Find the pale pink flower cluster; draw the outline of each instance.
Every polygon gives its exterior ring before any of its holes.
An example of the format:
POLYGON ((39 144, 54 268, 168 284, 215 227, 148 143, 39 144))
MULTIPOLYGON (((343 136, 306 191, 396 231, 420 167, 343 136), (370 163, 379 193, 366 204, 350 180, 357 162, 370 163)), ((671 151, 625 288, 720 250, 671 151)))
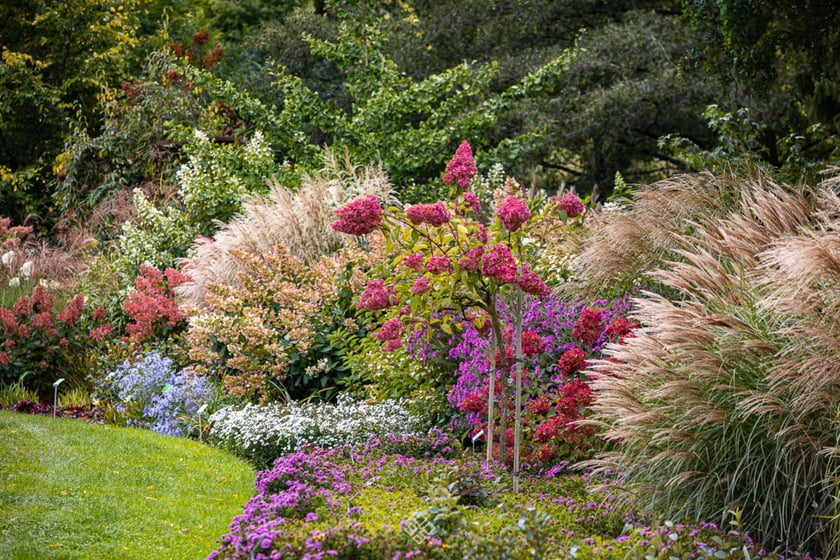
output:
POLYGON ((469 271, 477 271, 481 263, 481 259, 485 250, 484 245, 478 246, 471 249, 464 254, 463 258, 458 261, 458 265, 461 269, 469 271))
POLYGON ((504 283, 515 283, 517 275, 517 269, 515 260, 509 248, 503 244, 496 244, 486 253, 482 257, 482 271, 484 275, 495 279, 504 283))
POLYGON ((548 287, 539 277, 536 273, 532 271, 528 265, 523 265, 516 283, 525 293, 537 296, 547 296, 551 294, 551 291, 548 287))
POLYGON ((381 224, 382 216, 382 209, 376 197, 371 195, 361 199, 358 199, 335 211, 339 218, 336 222, 332 223, 331 227, 337 231, 357 236, 365 235, 371 233, 381 224))
POLYGON ((431 256, 426 264, 426 270, 433 274, 439 274, 450 270, 451 266, 451 262, 449 258, 445 256, 431 256))
POLYGON ((416 272, 420 272, 423 268, 424 260, 425 256, 421 253, 414 253, 405 256, 402 262, 410 269, 416 272))
POLYGON ((450 185, 454 183, 459 187, 466 190, 477 171, 471 147, 466 140, 460 144, 451 160, 447 163, 447 170, 443 177, 444 184, 450 185))
POLYGON ((384 309, 394 305, 394 294, 392 290, 386 287, 384 279, 374 279, 369 282, 361 296, 359 301, 355 304, 357 308, 372 311, 384 309))
POLYGON ((514 196, 509 196, 496 208, 496 213, 505 229, 510 232, 515 232, 526 222, 530 219, 531 215, 526 203, 520 199, 514 196))
POLYGON ((450 221, 451 217, 443 202, 440 201, 433 204, 417 204, 406 209, 406 215, 409 221, 414 225, 419 225, 426 223, 434 227, 438 227, 450 221))
POLYGON ((410 289, 411 293, 415 295, 421 295, 431 290, 431 285, 429 280, 426 276, 421 276, 416 279, 410 289))

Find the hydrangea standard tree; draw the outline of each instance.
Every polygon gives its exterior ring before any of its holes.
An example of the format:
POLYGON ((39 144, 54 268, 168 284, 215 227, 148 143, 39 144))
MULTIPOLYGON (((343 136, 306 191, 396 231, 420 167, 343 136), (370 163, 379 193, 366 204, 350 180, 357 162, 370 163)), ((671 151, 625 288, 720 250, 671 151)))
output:
MULTIPOLYGON (((423 325, 451 334, 468 310, 478 328, 491 328, 495 348, 503 344, 502 325, 496 302, 502 294, 513 291, 544 298, 551 291, 527 263, 550 231, 569 226, 582 210, 570 199, 526 202, 516 181, 509 179, 503 192, 497 193, 496 216, 492 223, 482 223, 477 196, 468 190, 476 170, 469 143, 463 142, 447 167, 443 181, 450 186, 451 201, 416 205, 403 209, 393 207, 384 209, 370 197, 352 202, 336 212, 339 219, 332 225, 336 230, 355 235, 381 231, 389 254, 357 304, 362 309, 383 312, 383 325, 373 337, 385 343, 386 351, 397 350, 408 333, 423 325)), ((492 375, 488 403, 488 460, 492 460, 495 388, 492 375)), ((517 332, 516 419, 521 411, 521 326, 517 332)), ((500 414, 499 458, 505 458, 507 443, 506 414, 500 414)), ((500 390, 501 411, 507 411, 510 379, 504 375, 500 390)), ((510 357, 501 351, 498 365, 506 375, 511 365, 510 357)), ((518 473, 518 457, 514 453, 514 476, 518 473)), ((496 352, 490 351, 495 370, 496 352)), ((514 448, 519 445, 514 436, 514 448)))

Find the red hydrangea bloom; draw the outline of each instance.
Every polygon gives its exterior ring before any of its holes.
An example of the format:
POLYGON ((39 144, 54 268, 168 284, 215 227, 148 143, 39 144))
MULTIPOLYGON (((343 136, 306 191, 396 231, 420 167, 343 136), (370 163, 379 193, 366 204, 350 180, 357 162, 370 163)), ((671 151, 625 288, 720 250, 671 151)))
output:
POLYGON ((538 415, 546 414, 550 410, 551 406, 551 402, 546 395, 541 395, 529 401, 527 405, 527 410, 535 414, 540 414, 538 415))
POLYGON ((562 418, 558 417, 552 417, 536 427, 533 434, 533 441, 536 443, 546 443, 556 436, 560 435, 562 433, 564 423, 562 418))
POLYGON ((12 360, 12 355, 9 353, 5 351, 0 351, 0 365, 8 365, 12 360))
POLYGON ((444 256, 431 256, 426 264, 426 270, 433 274, 439 274, 448 270, 451 268, 451 262, 448 257, 444 256))
POLYGON ((486 253, 482 257, 482 273, 486 276, 496 279, 504 283, 513 283, 516 281, 517 271, 516 263, 510 250, 505 244, 496 244, 486 253))
POLYGON ((100 306, 96 308, 92 314, 92 319, 96 322, 100 321, 104 319, 106 315, 106 310, 101 306, 100 306))
POLYGON ((336 215, 340 218, 330 226, 337 231, 357 236, 365 235, 371 233, 381 224, 382 218, 382 209, 376 197, 371 195, 361 199, 358 199, 335 211, 336 215))
POLYGON ((578 216, 584 212, 584 205, 582 201, 577 198, 573 193, 567 193, 559 202, 560 208, 566 213, 569 218, 573 218, 578 216))
POLYGON ((413 284, 410 289, 411 293, 415 295, 420 295, 425 293, 431 290, 431 285, 427 277, 421 276, 415 280, 413 284))
POLYGON ((31 299, 31 304, 33 309, 38 312, 49 312, 53 309, 55 297, 51 295, 47 294, 46 290, 43 285, 39 284, 35 286, 31 299))
POLYGON ((466 140, 460 144, 451 160, 447 164, 447 170, 443 177, 444 184, 450 185, 454 183, 463 189, 467 189, 472 179, 475 175, 477 171, 471 147, 466 140))
POLYGON ((374 338, 382 342, 387 342, 387 341, 401 338, 403 332, 403 328, 401 320, 398 316, 385 321, 380 329, 374 334, 374 338))
POLYGON ((544 444, 537 449, 534 455, 535 459, 540 463, 545 463, 551 460, 555 456, 556 452, 556 448, 550 445, 544 444))
POLYGON ((536 333, 529 331, 523 331, 522 336, 522 347, 524 356, 529 358, 541 353, 545 352, 548 346, 544 339, 536 333))
POLYGON ((526 222, 530 219, 531 214, 526 203, 514 196, 509 196, 497 207, 496 213, 505 229, 510 232, 515 232, 526 222))
POLYGON ((637 323, 630 321, 622 317, 620 317, 613 320, 604 331, 607 338, 611 340, 622 339, 631 333, 631 331, 639 326, 637 323))
POLYGON ((158 328, 183 326, 186 319, 179 309, 173 293, 174 288, 187 281, 188 277, 172 269, 161 271, 149 266, 141 265, 139 269, 140 273, 135 279, 135 289, 123 303, 123 309, 129 316, 132 322, 126 324, 126 332, 134 339, 140 341, 154 338, 158 328))
POLYGON ((58 321, 68 326, 74 326, 80 317, 84 307, 85 299, 83 295, 75 295, 65 307, 56 317, 58 321))
POLYGON ((433 204, 417 204, 406 209, 406 215, 409 221, 414 225, 421 225, 426 222, 433 227, 438 227, 450 221, 451 217, 443 202, 440 201, 433 204))
POLYGON ((465 412, 484 412, 486 409, 486 401, 479 392, 472 392, 461 400, 458 404, 459 409, 465 412))
POLYGON ((13 310, 16 317, 21 318, 28 316, 32 308, 32 303, 29 297, 25 295, 21 295, 18 299, 13 307, 13 310))
POLYGON ((372 311, 388 308, 395 304, 392 290, 386 287, 383 279, 376 279, 369 282, 361 296, 359 301, 355 304, 357 308, 372 311))
POLYGON ((559 360, 557 366, 559 373, 568 378, 569 377, 585 368, 587 355, 583 350, 576 348, 565 351, 559 360))
POLYGON ((557 411, 569 418, 578 418, 582 416, 582 409, 588 407, 593 403, 594 399, 590 386, 585 382, 576 378, 561 387, 559 396, 556 407, 557 411))
POLYGON ((12 335, 16 334, 18 327, 17 319, 14 313, 8 309, 2 308, 0 311, 0 323, 2 323, 5 335, 12 335))
POLYGON ((518 279, 516 283, 525 293, 541 297, 551 295, 551 290, 539 277, 536 273, 532 271, 528 265, 523 265, 518 279))
POLYGON ((35 314, 31 321, 31 326, 34 328, 44 330, 51 328, 53 325, 51 314, 50 312, 42 312, 35 314))
POLYGON ((587 308, 581 314, 573 326, 572 335, 585 343, 591 345, 597 341, 601 333, 602 315, 602 310, 597 308, 587 308))
POLYGON ((113 332, 113 327, 109 322, 98 327, 94 328, 89 331, 89 336, 94 340, 98 342, 103 342, 106 337, 110 336, 113 332))
POLYGON ((424 261, 424 256, 421 252, 407 255, 403 259, 403 263, 410 269, 416 272, 420 272, 422 270, 424 261))

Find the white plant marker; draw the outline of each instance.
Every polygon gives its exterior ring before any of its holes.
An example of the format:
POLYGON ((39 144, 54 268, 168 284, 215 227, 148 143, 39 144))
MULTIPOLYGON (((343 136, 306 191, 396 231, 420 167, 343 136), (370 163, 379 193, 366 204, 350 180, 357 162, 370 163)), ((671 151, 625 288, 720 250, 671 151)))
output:
POLYGON ((57 396, 58 388, 61 383, 65 381, 65 379, 64 378, 60 378, 53 383, 54 391, 54 396, 53 417, 57 416, 56 415, 57 401, 57 396))

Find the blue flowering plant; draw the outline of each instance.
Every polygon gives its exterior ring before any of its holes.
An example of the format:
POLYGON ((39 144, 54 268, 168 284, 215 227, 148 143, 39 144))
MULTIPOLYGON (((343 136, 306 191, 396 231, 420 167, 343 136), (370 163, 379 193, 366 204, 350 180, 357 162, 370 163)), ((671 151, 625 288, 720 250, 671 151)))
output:
POLYGON ((208 380, 187 370, 179 370, 173 360, 157 351, 150 351, 133 360, 127 360, 105 378, 103 388, 118 419, 130 426, 147 428, 159 433, 184 437, 193 435, 199 424, 198 412, 204 404, 211 408, 217 401, 217 391, 208 380))

